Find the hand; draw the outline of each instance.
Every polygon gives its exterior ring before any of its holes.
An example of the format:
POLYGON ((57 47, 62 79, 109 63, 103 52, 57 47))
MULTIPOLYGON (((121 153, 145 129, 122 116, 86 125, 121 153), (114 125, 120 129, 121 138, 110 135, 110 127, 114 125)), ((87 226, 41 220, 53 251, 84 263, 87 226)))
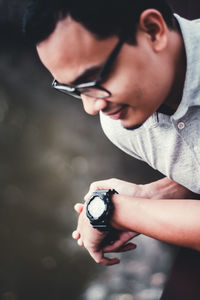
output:
POLYGON ((114 178, 100 181, 93 182, 90 186, 88 193, 87 193, 84 198, 87 202, 92 195, 92 193, 99 189, 115 189, 119 194, 124 195, 130 196, 138 198, 153 199, 182 199, 186 198, 199 199, 199 195, 193 193, 183 186, 172 180, 166 177, 161 179, 147 184, 141 185, 136 184, 128 182, 114 178))
POLYGON ((86 207, 86 203, 84 204, 79 203, 75 205, 75 209, 79 214, 78 226, 76 231, 74 231, 72 235, 74 239, 77 239, 80 246, 84 246, 87 249, 91 256, 96 262, 107 266, 116 264, 121 261, 117 258, 109 258, 104 256, 105 253, 114 252, 123 252, 135 249, 136 245, 132 243, 128 243, 128 241, 138 234, 134 232, 119 232, 118 239, 111 244, 103 246, 102 242, 105 241, 107 235, 93 228, 90 223, 86 215, 85 209, 86 207))
POLYGON ((114 178, 109 179, 100 181, 93 182, 90 186, 88 193, 85 195, 84 199, 85 201, 89 200, 89 199, 96 190, 103 189, 114 189, 120 194, 129 196, 138 197, 138 198, 146 196, 145 194, 144 196, 144 187, 143 185, 139 185, 114 178))

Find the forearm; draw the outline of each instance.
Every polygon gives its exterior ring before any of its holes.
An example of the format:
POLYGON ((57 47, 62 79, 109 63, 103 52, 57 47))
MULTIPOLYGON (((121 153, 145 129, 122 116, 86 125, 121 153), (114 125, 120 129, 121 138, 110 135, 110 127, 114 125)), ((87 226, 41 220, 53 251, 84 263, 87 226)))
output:
POLYGON ((197 195, 194 194, 186 188, 176 182, 166 177, 156 181, 146 184, 136 184, 128 182, 114 178, 93 182, 90 186, 89 190, 85 198, 86 202, 92 195, 92 193, 99 189, 114 189, 120 194, 139 198, 152 199, 182 199, 186 198, 191 199, 196 199, 197 195))
POLYGON ((166 177, 165 177, 161 179, 160 180, 143 185, 140 185, 140 189, 142 198, 157 199, 186 199, 188 198, 193 199, 197 199, 200 195, 197 195, 192 192, 183 186, 172 180, 166 177))
POLYGON ((118 195, 114 195, 113 199, 115 210, 112 220, 112 224, 115 228, 123 230, 132 230, 160 240, 178 245, 192 248, 200 251, 200 201, 196 200, 182 199, 170 199, 154 200, 144 199, 118 195))

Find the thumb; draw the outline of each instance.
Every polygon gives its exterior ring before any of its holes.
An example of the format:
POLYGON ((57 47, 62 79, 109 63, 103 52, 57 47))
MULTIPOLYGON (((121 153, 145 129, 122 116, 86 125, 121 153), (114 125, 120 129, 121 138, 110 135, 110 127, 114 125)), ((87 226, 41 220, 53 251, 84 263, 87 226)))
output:
POLYGON ((84 205, 82 203, 79 203, 75 204, 74 208, 76 212, 80 214, 83 210, 84 205))

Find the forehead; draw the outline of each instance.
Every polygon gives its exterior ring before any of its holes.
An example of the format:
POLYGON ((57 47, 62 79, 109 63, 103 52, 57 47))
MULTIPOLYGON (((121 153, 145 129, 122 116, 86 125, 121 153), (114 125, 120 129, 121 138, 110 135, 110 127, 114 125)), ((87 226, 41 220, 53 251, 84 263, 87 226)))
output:
POLYGON ((83 26, 68 16, 63 20, 59 21, 54 31, 46 40, 41 42, 37 47, 38 54, 42 62, 57 80, 64 83, 70 82, 83 73, 85 69, 98 65, 103 63, 119 38, 115 36, 102 40, 98 39, 95 35, 90 32, 83 26))

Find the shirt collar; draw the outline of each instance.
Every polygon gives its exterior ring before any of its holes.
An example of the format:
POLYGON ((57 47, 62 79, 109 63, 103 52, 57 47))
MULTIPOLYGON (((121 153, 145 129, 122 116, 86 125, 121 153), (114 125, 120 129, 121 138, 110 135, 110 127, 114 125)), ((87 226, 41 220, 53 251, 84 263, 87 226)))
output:
POLYGON ((200 56, 199 52, 200 44, 200 20, 192 20, 194 21, 187 20, 175 14, 174 16, 177 20, 179 24, 182 35, 184 42, 186 53, 186 64, 187 62, 186 70, 186 74, 184 86, 182 99, 176 111, 172 117, 175 121, 183 117, 186 113, 189 107, 196 105, 200 105, 200 73, 199 69, 200 63, 200 56))

